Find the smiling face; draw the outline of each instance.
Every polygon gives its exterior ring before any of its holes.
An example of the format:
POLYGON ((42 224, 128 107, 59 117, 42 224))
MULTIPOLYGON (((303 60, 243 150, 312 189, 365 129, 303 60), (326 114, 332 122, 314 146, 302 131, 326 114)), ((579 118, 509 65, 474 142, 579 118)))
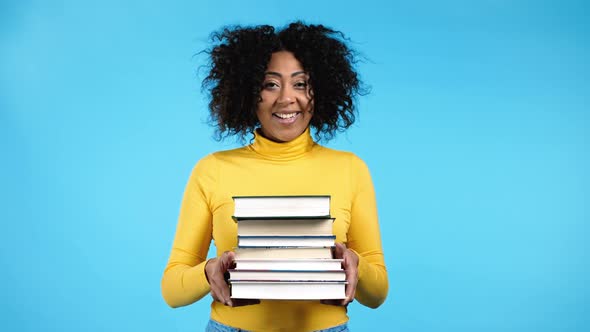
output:
POLYGON ((311 88, 308 83, 309 77, 303 69, 301 64, 291 52, 284 51, 273 53, 265 74, 260 95, 261 98, 256 113, 261 126, 262 136, 277 142, 287 142, 293 140, 304 132, 309 124, 313 113, 313 104, 311 98, 311 88))

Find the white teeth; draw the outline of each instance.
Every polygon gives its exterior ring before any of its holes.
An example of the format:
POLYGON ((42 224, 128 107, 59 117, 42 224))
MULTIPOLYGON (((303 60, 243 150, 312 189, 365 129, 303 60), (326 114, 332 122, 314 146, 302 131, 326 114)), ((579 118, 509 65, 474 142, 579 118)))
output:
POLYGON ((297 115, 297 113, 293 113, 287 114, 276 113, 275 115, 283 119, 288 119, 293 117, 297 115))

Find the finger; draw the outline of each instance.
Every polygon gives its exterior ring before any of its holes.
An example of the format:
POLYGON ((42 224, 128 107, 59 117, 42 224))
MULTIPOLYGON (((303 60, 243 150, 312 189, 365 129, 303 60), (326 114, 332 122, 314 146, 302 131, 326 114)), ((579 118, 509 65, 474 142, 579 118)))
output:
POLYGON ((350 270, 350 275, 347 279, 348 283, 346 291, 346 295, 349 302, 353 300, 355 296, 357 284, 358 284, 358 276, 356 268, 350 270))
POLYGON ((215 291, 212 290, 211 294, 214 300, 215 301, 228 306, 227 301, 218 287, 215 287, 215 291))
POLYGON ((345 306, 352 302, 353 302, 354 298, 355 290, 355 285, 352 285, 348 284, 346 290, 346 297, 342 300, 341 301, 341 305, 345 306))
POLYGON ((346 292, 346 298, 343 302, 343 306, 353 301, 355 296, 356 288, 358 281, 358 269, 356 261, 356 255, 352 251, 348 250, 347 251, 344 256, 344 263, 346 274, 347 283, 346 292))
POLYGON ((229 288, 225 280, 221 274, 216 274, 214 278, 211 278, 211 294, 214 299, 215 300, 226 305, 231 305, 231 302, 229 288))
POLYGON ((212 291, 212 297, 213 297, 215 301, 219 302, 225 305, 231 306, 232 305, 232 301, 230 296, 229 295, 229 291, 225 291, 222 286, 218 286, 220 287, 215 287, 216 291, 212 291))
POLYGON ((345 297, 341 302, 342 305, 346 305, 351 302, 354 298, 354 294, 356 286, 352 280, 351 279, 347 279, 346 290, 345 297))
POLYGON ((335 252, 334 254, 335 258, 342 259, 346 250, 346 246, 344 244, 340 243, 335 243, 335 252))
POLYGON ((231 298, 230 293, 230 291, 228 285, 224 282, 226 281, 224 279, 222 283, 221 281, 218 286, 218 290, 219 296, 222 301, 220 301, 226 305, 231 306, 233 305, 231 298))
POLYGON ((234 257, 235 257, 234 253, 230 251, 225 251, 220 257, 220 269, 224 274, 227 269, 231 268, 234 263, 234 257))
POLYGON ((356 284, 352 285, 349 284, 347 289, 346 292, 346 299, 349 303, 350 302, 354 299, 356 288, 356 284))
POLYGON ((351 271, 354 269, 350 268, 346 270, 346 281, 347 279, 346 296, 348 298, 354 296, 354 292, 356 287, 357 279, 355 271, 351 271))
POLYGON ((217 301, 225 304, 227 300, 223 287, 225 283, 225 272, 226 270, 225 265, 227 265, 228 256, 227 253, 223 253, 222 255, 217 258, 210 261, 209 265, 211 265, 211 272, 208 279, 211 287, 211 293, 214 299, 217 301))
POLYGON ((351 302, 353 302, 355 294, 356 285, 349 285, 351 284, 347 285, 346 293, 346 297, 343 301, 342 299, 342 305, 346 305, 351 302))
POLYGON ((215 301, 223 303, 224 301, 220 293, 218 284, 217 282, 213 282, 212 281, 211 286, 210 294, 215 301))

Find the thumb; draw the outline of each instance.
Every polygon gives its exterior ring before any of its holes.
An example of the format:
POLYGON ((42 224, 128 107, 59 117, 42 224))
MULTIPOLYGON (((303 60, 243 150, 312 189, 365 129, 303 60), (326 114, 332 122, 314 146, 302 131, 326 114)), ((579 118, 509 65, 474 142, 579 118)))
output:
POLYGON ((341 243, 335 243, 335 258, 343 258, 344 254, 344 253, 346 250, 347 249, 345 245, 341 243))
POLYGON ((229 251, 225 251, 219 258, 219 261, 221 266, 223 270, 226 270, 230 268, 233 264, 235 256, 233 252, 229 251))

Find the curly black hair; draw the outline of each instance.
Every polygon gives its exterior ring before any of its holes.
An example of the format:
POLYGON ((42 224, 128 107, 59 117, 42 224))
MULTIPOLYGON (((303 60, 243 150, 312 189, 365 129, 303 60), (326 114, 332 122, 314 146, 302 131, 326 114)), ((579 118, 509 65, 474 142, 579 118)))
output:
POLYGON ((279 51, 291 51, 308 74, 314 106, 314 114, 309 124, 316 130, 316 140, 331 140, 337 131, 343 131, 354 123, 356 111, 354 101, 357 95, 366 92, 354 68, 357 55, 347 44, 348 40, 342 33, 321 25, 307 25, 297 20, 279 31, 268 25, 249 27, 234 26, 221 29, 211 35, 212 47, 204 52, 210 55, 209 72, 202 85, 203 90, 211 91, 209 104, 210 120, 217 128, 215 137, 219 140, 226 137, 235 135, 242 139, 259 125, 256 111, 260 98, 264 74, 272 54, 279 51))

